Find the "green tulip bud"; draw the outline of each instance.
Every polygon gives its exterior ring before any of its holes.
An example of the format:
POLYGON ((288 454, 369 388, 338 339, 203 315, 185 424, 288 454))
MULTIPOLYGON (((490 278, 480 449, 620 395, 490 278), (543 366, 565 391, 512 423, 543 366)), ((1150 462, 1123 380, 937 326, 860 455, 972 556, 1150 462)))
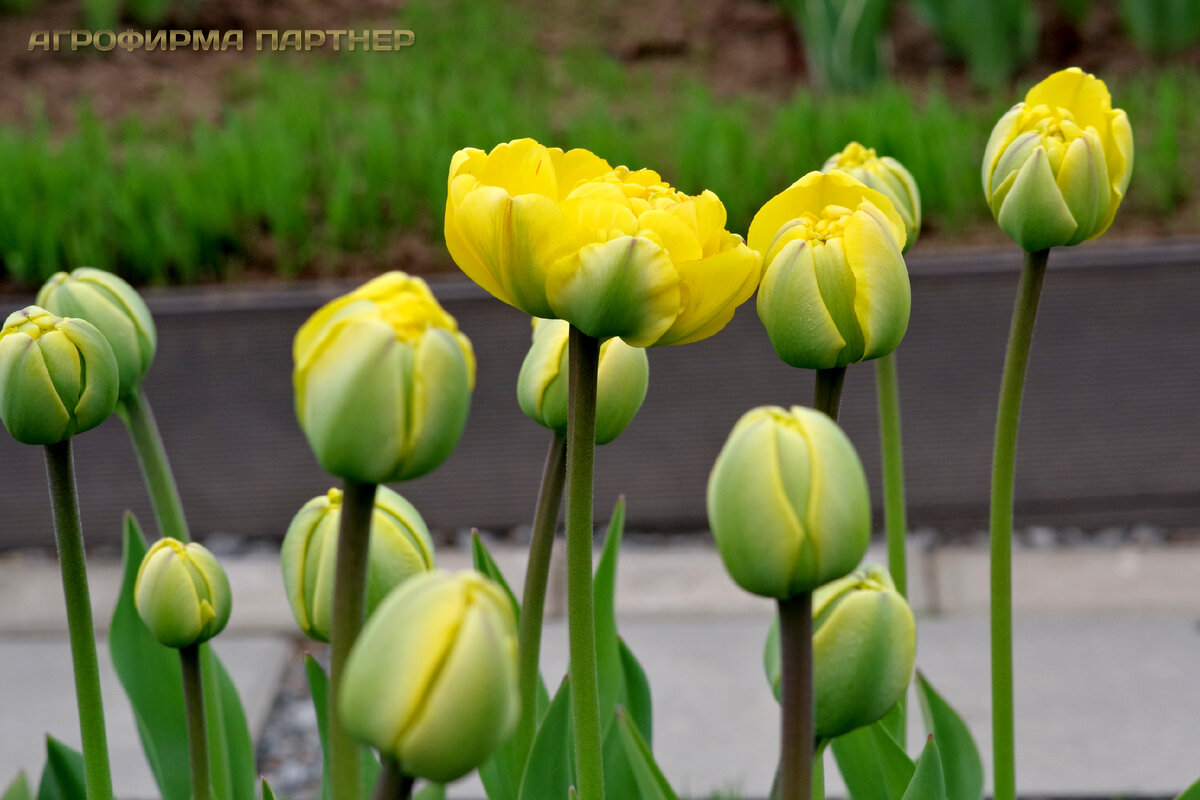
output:
MULTIPOLYGON (((304 505, 291 522, 282 544, 281 562, 286 593, 298 626, 308 637, 328 643, 331 634, 336 558, 343 494, 339 489, 330 489, 328 493, 314 498, 304 505)), ((425 522, 409 501, 386 487, 378 486, 376 493, 369 540, 365 614, 370 615, 392 589, 413 575, 432 569, 434 564, 433 544, 425 522)))
POLYGON ((212 553, 197 543, 183 543, 171 538, 163 538, 156 542, 146 554, 139 568, 134 589, 135 606, 141 618, 160 643, 170 647, 182 648, 203 643, 221 632, 229 620, 232 604, 232 595, 226 574, 212 553))
MULTIPOLYGON (((817 738, 830 739, 872 723, 883 717, 902 697, 910 681, 915 661, 916 634, 914 617, 906 600, 897 592, 889 574, 879 566, 865 566, 851 574, 821 587, 813 595, 813 649, 815 728, 817 738)), ((768 634, 764 660, 767 678, 778 701, 780 697, 782 673, 778 616, 768 634)))
POLYGON ((441 783, 456 780, 484 762, 510 736, 519 715, 516 628, 512 607, 500 587, 477 572, 447 573, 435 571, 414 576, 388 595, 364 627, 347 660, 340 696, 341 719, 350 733, 396 761, 403 773, 441 783))
POLYGON ((865 185, 845 172, 810 173, 766 203, 754 217, 748 233, 749 245, 763 253, 766 267, 757 302, 759 316, 778 356, 790 366, 814 369, 829 369, 887 355, 899 345, 908 327, 912 293, 902 252, 906 241, 905 223, 888 196, 865 185))
POLYGON ((37 294, 36 304, 55 314, 85 319, 97 328, 109 342, 116 358, 120 380, 119 397, 129 397, 137 390, 155 355, 157 338, 154 322, 144 301, 130 285, 114 274, 94 268, 79 268, 70 273, 60 272, 51 277, 37 294))
POLYGON ((859 142, 852 142, 840 152, 830 157, 821 168, 826 173, 836 170, 844 171, 870 188, 883 194, 891 201, 903 221, 907 235, 903 251, 911 249, 919 233, 921 224, 921 204, 919 190, 915 180, 909 171, 896 159, 887 156, 879 157, 874 149, 863 147, 859 142))
POLYGON ((1111 97, 1104 82, 1074 67, 1054 73, 1029 91, 1024 101, 1011 108, 997 123, 988 141, 982 168, 983 190, 1000 228, 1028 253, 1062 245, 1073 245, 1099 236, 1109 227, 1128 187, 1133 161, 1133 136, 1126 112, 1112 107, 1111 97))
POLYGON ((59 317, 35 305, 9 315, 0 334, 0 418, 11 435, 25 444, 54 444, 99 425, 113 412, 117 401, 119 384, 117 363, 111 347, 103 335, 90 323, 81 319, 59 317))
POLYGON ((382 483, 418 477, 437 467, 453 450, 465 425, 474 379, 474 357, 469 340, 459 332, 456 321, 440 307, 424 280, 391 271, 320 308, 299 330, 294 341, 294 386, 298 419, 321 466, 336 476, 365 483, 382 483))
POLYGON ((707 489, 708 518, 721 558, 734 581, 751 593, 782 599, 810 591, 853 570, 865 553, 870 537, 870 503, 865 473, 851 442, 827 415, 807 408, 760 407, 747 412, 736 424, 713 466, 707 489))
MULTIPOLYGON (((568 349, 569 325, 566 321, 533 318, 533 343, 521 367, 517 390, 520 407, 531 420, 561 435, 566 435, 568 415, 568 349)), ((648 385, 648 360, 644 349, 629 346, 619 338, 610 338, 602 343, 599 356, 595 442, 598 446, 616 439, 632 420, 644 400, 648 385)))

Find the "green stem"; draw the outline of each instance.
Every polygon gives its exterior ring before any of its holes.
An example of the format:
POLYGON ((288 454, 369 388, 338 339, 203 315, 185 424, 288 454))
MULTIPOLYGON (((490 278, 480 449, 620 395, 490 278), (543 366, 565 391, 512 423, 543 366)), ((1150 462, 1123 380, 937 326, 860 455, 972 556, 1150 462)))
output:
POLYGON ((518 634, 519 682, 521 701, 521 716, 515 739, 518 751, 523 759, 530 751, 536 730, 540 648, 545 603, 555 531, 562 501, 566 460, 566 437, 555 433, 547 455, 535 510, 518 634))
POLYGON ((820 369, 816 371, 813 408, 824 413, 836 422, 839 414, 840 398, 845 377, 846 367, 837 367, 828 369, 820 369))
POLYGON ((201 674, 200 653, 200 645, 195 644, 179 649, 181 662, 188 732, 193 800, 209 800, 211 796, 203 683, 201 674))
POLYGON ((1026 254, 1013 313, 1000 390, 995 436, 991 493, 991 651, 995 800, 1016 800, 1013 691, 1011 557, 1016 447, 1024 381, 1049 250, 1026 254))
POLYGON ((812 594, 806 592, 778 602, 780 619, 780 637, 782 664, 781 702, 782 706, 781 749, 779 772, 779 800, 811 800, 814 782, 814 758, 815 752, 813 675, 812 594))
MULTIPOLYGON (((889 572, 900 595, 907 597, 906 539, 907 527, 898 378, 895 351, 876 359, 876 376, 879 420, 882 455, 882 472, 884 511, 889 572)), ((899 700, 899 743, 903 749, 906 744, 906 699, 902 696, 899 700)))
POLYGON ((359 745, 342 724, 339 712, 339 694, 345 665, 349 652, 361 629, 365 615, 365 598, 370 528, 377 485, 347 480, 345 482, 336 557, 333 615, 331 625, 331 659, 329 705, 330 784, 332 800, 361 800, 363 783, 359 745))
POLYGON ((45 446, 47 468, 64 593, 80 723, 87 800, 111 800, 113 793, 100 685, 94 627, 86 569, 86 561, 74 474, 71 439, 45 446))
POLYGON ((600 342, 571 326, 569 337, 569 410, 566 485, 567 491, 566 538, 568 612, 569 668, 574 725, 577 784, 580 800, 604 800, 601 729, 593 600, 592 541, 593 535, 593 483, 596 401, 600 342))
POLYGON ((374 791, 372 795, 373 800, 407 800, 411 797, 413 788, 415 784, 415 778, 403 774, 399 766, 395 760, 384 756, 382 760, 382 769, 374 791))
POLYGON ((120 402, 117 409, 130 434, 138 461, 151 498, 160 536, 174 538, 185 543, 190 540, 188 525, 184 515, 178 491, 166 452, 152 410, 140 386, 137 391, 120 402))

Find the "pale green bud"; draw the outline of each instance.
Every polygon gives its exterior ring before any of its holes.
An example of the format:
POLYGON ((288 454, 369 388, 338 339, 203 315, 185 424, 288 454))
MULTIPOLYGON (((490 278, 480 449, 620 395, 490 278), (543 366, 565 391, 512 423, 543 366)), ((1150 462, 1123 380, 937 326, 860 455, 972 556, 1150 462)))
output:
POLYGON ((838 170, 846 172, 867 186, 887 196, 904 222, 907 236, 903 251, 911 249, 919 233, 921 225, 921 202, 918 186, 912 175, 899 161, 889 156, 878 156, 874 149, 865 147, 857 142, 852 142, 840 152, 830 157, 822 167, 823 173, 838 170))
POLYGON ((62 272, 54 274, 38 292, 36 303, 56 315, 85 319, 97 328, 109 342, 116 358, 120 380, 119 394, 123 398, 131 396, 137 390, 155 355, 157 340, 155 324, 144 301, 130 285, 112 273, 92 268, 79 268, 70 273, 62 272))
POLYGON ((460 332, 454 319, 440 307, 424 280, 391 271, 320 308, 300 329, 295 337, 293 379, 298 420, 320 465, 335 476, 366 483, 382 483, 418 477, 440 465, 455 447, 465 425, 474 381, 474 357, 469 340, 460 332))
POLYGON ((759 407, 748 412, 737 422, 716 460, 708 482, 707 504, 710 526, 726 568, 735 582, 751 593, 782 599, 812 590, 853 570, 865 553, 870 537, 870 504, 865 473, 851 442, 827 415, 807 408, 759 407))
MULTIPOLYGON (((331 638, 336 560, 343 495, 339 489, 330 489, 328 493, 314 498, 304 505, 291 522, 282 544, 281 561, 285 590, 298 626, 309 637, 327 643, 331 638)), ((366 594, 366 613, 368 617, 391 590, 413 575, 432 569, 434 564, 433 544, 425 522, 411 503, 384 485, 376 490, 369 542, 366 594)))
MULTIPOLYGON (((881 567, 870 565, 818 589, 813 595, 813 649, 815 728, 817 738, 830 739, 872 723, 883 717, 901 698, 909 685, 915 661, 916 635, 914 617, 906 600, 897 592, 889 574, 881 567)), ((780 696, 782 673, 778 616, 768 634, 764 657, 765 672, 777 700, 780 696)))
MULTIPOLYGON (((568 416, 568 352, 569 324, 562 320, 533 318, 533 343, 523 362, 519 375, 517 391, 520 407, 530 419, 559 434, 566 435, 568 416)), ((644 349, 629 346, 619 338, 610 338, 601 344, 599 356, 595 444, 600 445, 610 442, 619 436, 636 415, 646 395, 648 384, 648 359, 644 349)))
POLYGON ((117 402, 119 382, 117 363, 110 345, 101 332, 86 320, 59 317, 35 305, 9 315, 0 334, 0 418, 13 437, 26 444, 54 444, 99 425, 113 412, 117 402))
POLYGON ((441 783, 457 780, 485 761, 510 736, 519 715, 516 628, 512 607, 500 587, 476 572, 447 573, 436 571, 417 575, 390 593, 367 623, 348 657, 340 697, 340 717, 351 734, 397 761, 403 773, 441 783))
POLYGON ((232 602, 230 586, 224 570, 210 551, 195 542, 186 544, 171 538, 163 538, 156 542, 146 554, 139 568, 134 590, 135 605, 140 617, 160 643, 170 647, 181 648, 202 643, 214 637, 224 629, 230 617, 232 602))

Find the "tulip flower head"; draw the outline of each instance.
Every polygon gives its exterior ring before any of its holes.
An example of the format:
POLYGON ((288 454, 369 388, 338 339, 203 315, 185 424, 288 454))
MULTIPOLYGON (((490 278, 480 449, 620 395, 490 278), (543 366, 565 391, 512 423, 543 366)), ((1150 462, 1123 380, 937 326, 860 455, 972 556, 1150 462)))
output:
POLYGON ((886 355, 899 345, 907 328, 911 303, 910 285, 902 253, 906 240, 905 223, 889 199, 846 173, 839 171, 829 173, 811 172, 765 204, 754 217, 749 230, 749 245, 763 253, 766 267, 757 302, 759 316, 779 357, 791 366, 814 369, 829 369, 886 355))
MULTIPOLYGON (((815 732, 819 739, 831 739, 872 723, 883 717, 900 699, 909 685, 915 661, 916 635, 914 617, 906 600, 898 593, 888 572, 872 564, 819 588, 813 594, 813 648, 815 732)), ((764 658, 768 680, 778 700, 781 691, 781 662, 778 617, 768 635, 764 658)))
POLYGON ((214 637, 224 629, 230 617, 232 606, 232 597, 229 582, 223 569, 211 552, 197 543, 183 543, 171 538, 163 538, 156 542, 145 555, 138 571, 134 592, 135 605, 142 620, 160 642, 168 647, 181 648, 203 643, 214 637))
POLYGON ((0 418, 11 435, 22 443, 51 445, 97 426, 110 416, 116 406, 119 384, 117 361, 107 340, 92 324, 82 319, 59 317, 37 306, 31 306, 10 315, 0 331, 0 418))
MULTIPOLYGON (((530 419, 561 435, 566 435, 568 418, 568 346, 569 326, 565 321, 533 318, 533 343, 521 367, 517 390, 519 403, 523 411, 530 419)), ((619 339, 612 337, 601 344, 599 355, 595 442, 598 446, 615 440, 632 420, 644 400, 648 386, 648 359, 644 349, 629 346, 619 339)))
POLYGON ((293 349, 295 366, 293 376, 298 420, 321 466, 335 476, 367 483, 381 483, 418 477, 438 466, 453 450, 465 424, 474 380, 475 363, 470 341, 459 331, 456 321, 440 307, 424 280, 391 271, 320 308, 297 332, 293 349))
POLYGON ((1061 245, 1072 245, 1100 236, 1110 225, 1127 189, 1133 165, 1133 133, 1126 112, 1114 108, 1105 82, 1074 67, 1053 74, 1029 90, 1024 101, 1011 108, 997 123, 987 144, 982 171, 983 189, 992 212, 1003 231, 1029 253, 1061 245))
MULTIPOLYGON (((339 489, 330 489, 327 494, 314 498, 304 505, 294 518, 284 538, 280 557, 286 593, 298 626, 307 636, 327 643, 331 635, 336 558, 343 494, 339 489)), ((376 492, 369 541, 366 593, 366 613, 368 617, 391 590, 412 576, 434 567, 434 548, 427 526, 415 507, 400 495, 384 486, 379 486, 376 492)))
POLYGON ((707 489, 708 518, 720 555, 733 580, 749 592, 782 600, 809 591, 851 572, 865 553, 870 535, 870 500, 863 466, 847 436, 827 415, 809 408, 760 407, 747 412, 735 425, 712 468, 707 489))
POLYGON ((57 315, 85 319, 97 328, 109 342, 116 358, 120 377, 120 397, 125 398, 136 392, 155 356, 157 341, 155 324, 144 301, 128 283, 112 273, 92 268, 79 268, 70 273, 60 272, 52 276, 39 291, 36 301, 38 305, 57 315))
POLYGON ((675 190, 654 171, 615 167, 586 150, 563 151, 526 139, 499 145, 489 153, 473 148, 461 149, 451 161, 444 231, 451 256, 465 273, 493 295, 535 317, 563 319, 594 338, 620 337, 633 346, 683 344, 711 336, 729 322, 736 307, 751 296, 760 278, 760 257, 725 228, 726 212, 718 197, 708 190, 694 197, 675 190))
POLYGON ((514 729, 519 714, 516 626, 512 607, 500 587, 477 572, 446 573, 435 571, 415 576, 390 593, 367 623, 347 659, 340 697, 341 721, 353 735, 396 761, 404 774, 442 783, 454 781, 486 761, 514 729))
POLYGON ((918 186, 910 172, 897 160, 888 156, 878 156, 874 149, 865 147, 857 142, 852 142, 840 152, 830 157, 821 168, 826 173, 836 170, 846 172, 869 187, 886 195, 903 221, 906 232, 904 251, 911 249, 919 233, 921 224, 921 204, 918 186))

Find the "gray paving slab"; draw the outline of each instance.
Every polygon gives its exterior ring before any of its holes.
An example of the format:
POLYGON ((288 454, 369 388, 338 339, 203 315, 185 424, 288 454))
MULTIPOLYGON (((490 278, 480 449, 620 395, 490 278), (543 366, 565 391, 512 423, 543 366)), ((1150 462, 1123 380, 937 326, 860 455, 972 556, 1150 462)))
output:
MULTIPOLYGON (((8 637, 0 639, 0 774, 0 786, 5 785, 22 769, 35 784, 45 760, 44 735, 49 734, 78 749, 80 741, 69 646, 63 637, 8 637)), ((279 677, 291 651, 291 642, 280 636, 231 636, 222 636, 215 646, 241 695, 252 732, 256 735, 265 721, 278 684, 279 677)), ((131 710, 111 666, 105 642, 98 643, 102 690, 115 792, 119 800, 151 800, 157 796, 156 786, 144 759, 131 710)))

